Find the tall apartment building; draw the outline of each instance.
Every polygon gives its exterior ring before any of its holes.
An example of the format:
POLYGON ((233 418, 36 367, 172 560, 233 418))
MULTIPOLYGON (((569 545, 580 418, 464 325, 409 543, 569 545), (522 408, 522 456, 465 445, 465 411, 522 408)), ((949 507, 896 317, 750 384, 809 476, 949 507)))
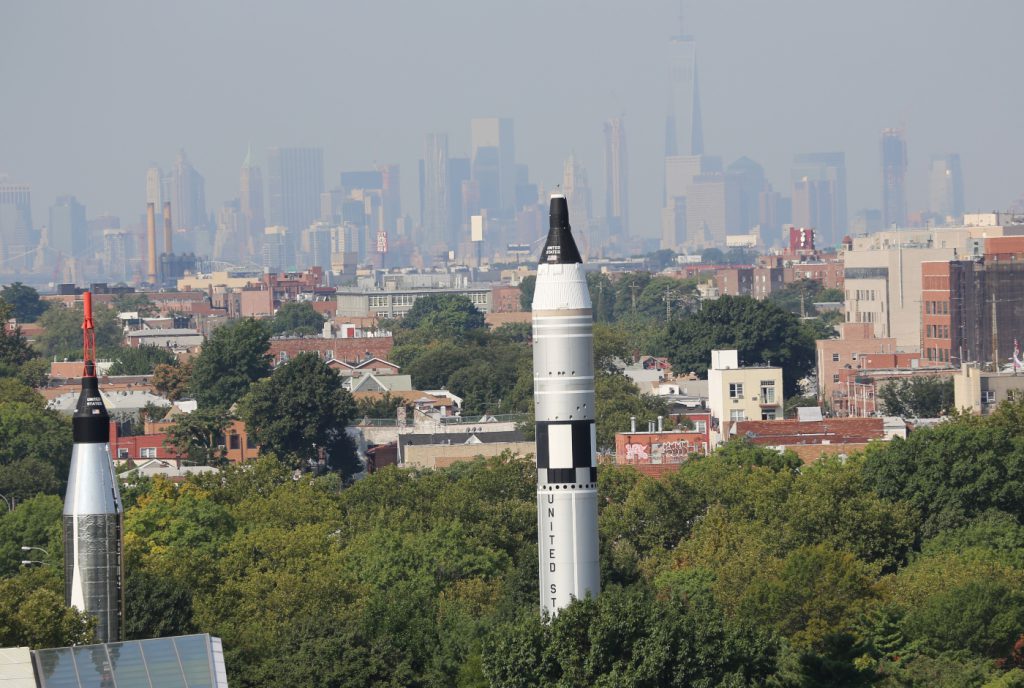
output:
POLYGON ((704 151, 697 70, 696 51, 696 43, 692 36, 681 34, 669 38, 669 77, 670 109, 666 122, 665 156, 686 155, 701 155, 704 151))
POLYGON ((883 184, 882 185, 882 204, 883 228, 905 227, 907 222, 906 176, 907 168, 907 149, 903 131, 898 129, 885 129, 882 133, 881 143, 883 184))
POLYGON ((324 188, 323 153, 322 148, 295 147, 291 148, 271 148, 268 153, 268 175, 269 225, 287 227, 290 235, 294 237, 320 217, 320 198, 324 188))
POLYGON ((471 147, 472 179, 478 184, 481 208, 503 216, 512 217, 516 209, 516 170, 513 121, 508 118, 487 117, 471 119, 471 147))
POLYGON ((604 125, 606 182, 605 213, 609 236, 627 237, 629 233, 629 202, 628 157, 625 126, 622 117, 609 119, 604 125))
POLYGON ((930 161, 928 182, 929 186, 929 211, 938 217, 940 221, 950 218, 955 223, 962 221, 965 210, 963 177, 960 158, 959 154, 944 154, 932 156, 930 161))
POLYGON ((784 406, 782 368, 772 366, 740 366, 737 350, 713 350, 711 354, 711 364, 708 370, 708 384, 709 406, 714 424, 718 426, 716 436, 719 441, 728 439, 733 425, 737 422, 745 420, 773 420, 782 418, 784 406))
POLYGON ((792 204, 792 221, 796 226, 814 228, 823 246, 836 246, 848 230, 848 217, 847 212, 845 154, 840 152, 798 154, 794 158, 792 172, 793 189, 792 204))
POLYGON ((25 268, 31 264, 31 254, 39 243, 32 224, 31 207, 31 191, 29 185, 0 181, 0 257, 6 269, 25 268))
POLYGON ((424 138, 422 197, 423 217, 422 221, 423 235, 420 245, 431 256, 437 253, 451 248, 453 238, 451 230, 450 211, 451 194, 449 189, 448 148, 448 136, 443 133, 429 133, 424 138))

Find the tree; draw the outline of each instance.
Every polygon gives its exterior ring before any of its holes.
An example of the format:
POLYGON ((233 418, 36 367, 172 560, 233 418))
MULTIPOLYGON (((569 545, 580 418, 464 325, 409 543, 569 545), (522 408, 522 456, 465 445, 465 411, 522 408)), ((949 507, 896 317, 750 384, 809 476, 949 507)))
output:
POLYGON ((94 620, 87 614, 65 605, 62 580, 53 566, 37 566, 24 569, 18 575, 0 580, 0 646, 9 647, 25 646, 39 649, 84 644, 94 642, 94 620))
POLYGON ((701 254, 701 262, 705 264, 716 265, 720 265, 726 263, 725 254, 721 249, 710 247, 703 250, 701 254))
POLYGON ((629 315, 634 315, 638 313, 639 297, 652 278, 650 272, 634 272, 621 275, 614 283, 615 288, 614 307, 615 319, 618 320, 629 315))
POLYGON ((742 296, 736 297, 724 296, 716 300, 706 303, 700 311, 684 318, 670 322, 662 346, 676 371, 694 371, 705 375, 710 363, 711 349, 737 349, 741 365, 768 364, 783 367, 785 396, 792 396, 798 393, 800 380, 812 371, 815 363, 815 345, 809 334, 801 326, 798 318, 773 304, 742 296))
POLYGON ((191 383, 192 367, 192 361, 182 363, 158 364, 154 367, 151 381, 155 389, 173 402, 184 398, 188 395, 191 383))
POLYGON ((345 431, 356 411, 352 397, 342 386, 339 376, 312 352, 305 352, 277 368, 271 377, 256 383, 239 403, 238 414, 246 422, 248 430, 263 450, 292 458, 294 462, 304 464, 317 461, 323 451, 330 466, 348 476, 356 471, 359 463, 345 431))
POLYGON ((20 325, 11 330, 7 330, 6 321, 0 318, 0 375, 14 375, 25 364, 37 356, 35 352, 22 335, 20 325))
POLYGON ((152 374, 158 365, 173 365, 176 361, 175 355, 165 348, 148 345, 143 345, 136 347, 119 347, 113 350, 101 351, 98 357, 113 361, 109 371, 109 375, 147 375, 152 374))
POLYGON ((592 307, 595 322, 609 322, 613 320, 615 315, 616 293, 615 287, 606 274, 595 272, 587 272, 586 276, 592 307))
POLYGON ((53 411, 42 408, 41 397, 33 392, 31 401, 0 401, 0 494, 19 499, 26 499, 40 493, 51 494, 62 494, 68 472, 72 446, 70 421, 53 411))
POLYGON ((398 396, 391 396, 390 392, 384 392, 383 395, 370 397, 366 396, 356 400, 356 417, 361 418, 373 418, 377 419, 390 418, 395 418, 399 407, 402 406, 402 397, 398 396))
POLYGON ((40 358, 34 358, 23 363, 17 370, 16 377, 20 382, 30 387, 37 389, 46 387, 49 377, 50 364, 47 360, 40 358))
POLYGON ((226 453, 223 442, 224 433, 232 419, 231 415, 220 407, 202 407, 190 413, 176 416, 176 423, 169 429, 165 444, 194 463, 205 465, 222 465, 226 459, 226 453))
POLYGON ((0 289, 0 300, 11 306, 11 313, 7 317, 13 317, 19 322, 34 322, 47 308, 47 304, 40 300, 39 294, 34 288, 27 286, 20 282, 15 282, 0 289))
POLYGON ((271 329, 274 335, 286 334, 309 335, 321 333, 325 321, 323 316, 313 308, 309 302, 285 302, 278 310, 271 322, 271 329))
POLYGON ((227 409, 242 396, 253 382, 270 374, 269 335, 266 325, 250 317, 217 328, 205 342, 199 355, 193 360, 190 387, 192 395, 201 406, 216 406, 227 409))
MULTIPOLYGON (((83 342, 82 335, 83 309, 79 303, 72 308, 55 307, 47 309, 38 321, 44 330, 37 341, 44 355, 48 357, 67 358, 71 360, 80 360, 83 342)), ((93 315, 97 349, 107 349, 121 346, 123 332, 115 311, 109 308, 93 304, 93 315)))
POLYGON ((536 284, 536 275, 528 275, 522 279, 519 285, 520 293, 520 305, 522 310, 527 312, 532 311, 532 305, 536 284))
POLYGON ((998 509, 1024 521, 1024 452, 1021 448, 1024 437, 1024 402, 1005 402, 989 417, 956 416, 933 427, 917 429, 906 438, 871 446, 866 451, 864 474, 867 484, 883 498, 903 501, 920 515, 920 533, 931 537, 945 529, 959 527, 988 509, 998 509))
POLYGON ((882 403, 884 414, 904 417, 933 418, 948 414, 954 407, 954 387, 952 378, 930 375, 890 381, 880 384, 877 394, 882 403))
POLYGON ((817 311, 812 304, 817 301, 825 301, 822 296, 826 291, 820 281, 804 278, 785 285, 780 289, 773 292, 769 295, 768 300, 778 305, 782 308, 797 315, 806 316, 817 315, 817 311))
POLYGON ((430 294, 416 299, 412 306, 401 322, 403 329, 415 329, 422 328, 441 336, 455 336, 486 327, 484 315, 467 296, 459 294, 430 294))
POLYGON ((55 495, 41 495, 19 502, 12 512, 7 513, 5 505, 0 505, 0 578, 16 574, 20 567, 20 561, 24 559, 43 560, 49 565, 60 565, 63 503, 63 498, 55 495), (32 550, 28 553, 21 551, 22 546, 38 547, 46 551, 32 550))
POLYGON ((118 313, 129 312, 137 312, 140 317, 152 317, 158 314, 159 310, 146 294, 132 292, 117 295, 113 303, 113 307, 118 313))
POLYGON ((597 444, 600 450, 609 450, 615 448, 615 433, 627 431, 630 426, 630 417, 635 416, 640 424, 646 425, 647 421, 654 421, 659 416, 667 416, 667 408, 663 399, 646 394, 641 394, 639 388, 628 378, 620 373, 600 374, 595 375, 597 444))
POLYGON ((695 280, 680 280, 672 277, 658 276, 652 278, 643 289, 637 301, 637 311, 657 321, 666 322, 672 318, 677 318, 686 313, 694 311, 699 302, 697 293, 695 280))

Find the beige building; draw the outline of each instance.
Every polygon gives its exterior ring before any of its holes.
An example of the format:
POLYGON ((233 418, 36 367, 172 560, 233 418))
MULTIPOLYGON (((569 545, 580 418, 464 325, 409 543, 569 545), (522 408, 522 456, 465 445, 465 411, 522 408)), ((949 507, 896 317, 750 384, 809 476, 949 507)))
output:
POLYGON ((954 403, 956 408, 980 415, 987 415, 993 411, 1000 402, 1024 398, 1024 374, 986 372, 971 364, 963 364, 960 373, 953 375, 954 387, 954 403))
POLYGON ((711 364, 708 373, 708 396, 713 425, 717 425, 717 432, 712 434, 713 444, 728 439, 733 424, 745 420, 771 420, 783 418, 784 401, 783 396, 783 376, 781 367, 767 366, 740 367, 737 350, 713 350, 711 364))
POLYGON ((985 238, 1024 234, 1024 225, 1009 225, 987 224, 1004 219, 997 214, 967 215, 965 221, 972 226, 888 230, 853 238, 851 249, 843 253, 845 289, 845 321, 851 323, 867 323, 872 325, 875 338, 895 338, 898 349, 904 351, 919 351, 921 346, 921 316, 922 262, 931 261, 941 262, 983 255, 985 238))
POLYGON ((369 290, 355 289, 352 290, 339 289, 337 293, 337 316, 342 317, 373 316, 384 318, 402 317, 411 309, 414 301, 422 296, 434 294, 458 294, 468 297, 478 309, 485 314, 492 312, 492 291, 490 286, 444 289, 369 290))

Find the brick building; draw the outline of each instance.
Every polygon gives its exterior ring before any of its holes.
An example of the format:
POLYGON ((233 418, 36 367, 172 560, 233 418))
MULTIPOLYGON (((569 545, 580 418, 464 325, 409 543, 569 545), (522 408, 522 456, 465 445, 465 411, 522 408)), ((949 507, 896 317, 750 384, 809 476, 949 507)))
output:
POLYGON ((714 281, 719 294, 723 296, 750 296, 753 292, 755 267, 727 267, 716 269, 714 281))
POLYGON ((615 464, 620 465, 629 465, 648 476, 657 477, 667 472, 676 470, 694 456, 706 456, 710 446, 710 437, 707 429, 703 432, 694 431, 690 432, 656 431, 652 432, 624 432, 616 434, 616 443, 615 464))
POLYGON ((886 439, 887 433, 884 418, 827 418, 819 420, 742 421, 736 424, 736 434, 754 444, 794 451, 807 464, 826 454, 846 454, 862 450, 872 441, 886 439))
POLYGON ((303 352, 316 351, 325 362, 334 359, 343 362, 354 363, 370 358, 388 359, 393 345, 393 338, 389 336, 373 337, 339 338, 307 337, 276 337, 271 339, 268 352, 272 357, 274 366, 283 363, 303 352))

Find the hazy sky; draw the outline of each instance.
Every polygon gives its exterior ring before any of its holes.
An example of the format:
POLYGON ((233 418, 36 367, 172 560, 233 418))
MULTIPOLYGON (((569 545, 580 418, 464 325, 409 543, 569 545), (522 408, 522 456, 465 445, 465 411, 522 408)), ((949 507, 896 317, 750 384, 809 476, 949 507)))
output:
MULTIPOLYGON (((75 193, 93 216, 107 209, 130 221, 144 213, 144 171, 152 161, 168 167, 181 146, 206 179, 209 209, 238 194, 238 169, 250 141, 262 166, 270 145, 323 145, 328 185, 336 184, 338 171, 384 162, 401 163, 404 212, 418 215, 416 164, 425 131, 448 131, 452 155, 468 152, 471 116, 514 117, 517 159, 530 165, 531 180, 549 187, 561 180, 563 159, 573 150, 588 170, 596 209, 604 203, 603 120, 624 114, 628 136, 632 226, 651 235, 657 234, 667 94, 667 37, 677 29, 678 2, 420 0, 262 3, 238 0, 47 2, 2 0, 0 9, 0 174, 32 185, 35 225, 47 223, 46 210, 58 193, 75 193)), ((879 133, 886 126, 905 126, 908 135, 910 208, 926 204, 926 167, 931 153, 961 153, 969 209, 1002 209, 1024 193, 1020 30, 1024 23, 1024 3, 1019 0, 731 0, 690 0, 686 7, 686 29, 696 37, 706 150, 730 161, 745 154, 761 163, 777 188, 788 194, 791 157, 798 152, 844 150, 847 156, 850 211, 880 205, 879 133)))

